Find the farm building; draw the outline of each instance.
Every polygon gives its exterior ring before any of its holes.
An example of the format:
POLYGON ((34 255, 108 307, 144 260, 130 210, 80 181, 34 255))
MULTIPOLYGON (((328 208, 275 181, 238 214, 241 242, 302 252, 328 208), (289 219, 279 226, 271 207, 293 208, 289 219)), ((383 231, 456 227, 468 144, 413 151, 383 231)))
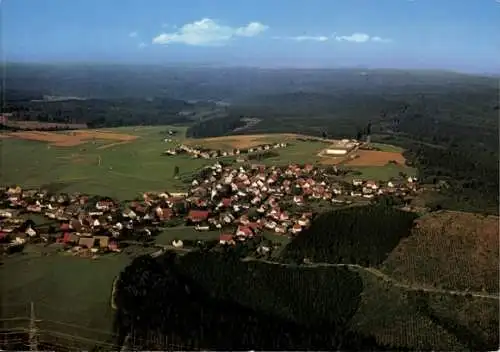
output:
POLYGON ((333 144, 329 147, 324 150, 324 154, 329 155, 339 155, 337 156, 345 155, 354 148, 358 145, 358 142, 353 140, 352 140, 345 139, 338 141, 333 144))
POLYGON ((328 148, 326 149, 325 150, 325 154, 330 155, 343 155, 347 154, 348 150, 347 149, 333 148, 328 148))

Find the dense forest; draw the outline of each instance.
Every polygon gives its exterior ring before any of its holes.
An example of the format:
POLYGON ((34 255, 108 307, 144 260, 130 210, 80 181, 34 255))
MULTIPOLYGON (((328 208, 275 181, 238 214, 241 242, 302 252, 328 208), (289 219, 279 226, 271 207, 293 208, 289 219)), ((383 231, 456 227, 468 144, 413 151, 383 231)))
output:
POLYGON ((311 227, 292 240, 284 249, 281 256, 285 262, 302 262, 305 258, 315 262, 358 264, 365 266, 375 266, 381 264, 387 256, 398 244, 401 239, 409 236, 416 214, 402 211, 394 208, 381 205, 371 205, 347 208, 323 213, 316 218, 311 227))
POLYGON ((130 125, 186 124, 191 121, 178 113, 184 110, 195 106, 184 101, 166 98, 146 99, 129 98, 117 99, 75 99, 71 98, 63 99, 48 100, 38 96, 34 100, 35 94, 23 95, 22 92, 6 90, 7 97, 2 112, 12 114, 11 120, 35 121, 68 124, 87 124, 90 128, 105 127, 116 127, 130 125))
MULTIPOLYGON (((121 274, 117 286, 116 300, 118 307, 114 328, 121 337, 118 344, 122 345, 125 340, 136 350, 165 350, 181 345, 183 350, 202 349, 225 350, 379 350, 388 350, 386 346, 377 345, 373 338, 362 336, 347 329, 346 322, 342 324, 327 323, 323 320, 314 321, 313 317, 309 317, 310 324, 302 324, 273 315, 272 311, 267 313, 246 307, 233 301, 212 295, 197 284, 195 280, 181 273, 176 267, 174 254, 168 253, 156 260, 148 256, 139 257, 121 274)), ((306 276, 292 276, 288 279, 295 285, 302 283, 306 276)), ((296 292, 289 291, 289 300, 306 299, 296 292)), ((359 289, 354 286, 346 294, 352 294, 359 289)), ((253 291, 257 295, 263 297, 261 292, 253 291)), ((317 300, 317 305, 326 302, 317 300)))
POLYGON ((432 349, 443 332, 450 340, 436 343, 441 346, 463 346, 471 350, 490 350, 498 344, 498 335, 495 331, 498 325, 498 304, 486 300, 479 301, 466 297, 444 296, 417 291, 409 291, 396 302, 396 309, 373 311, 366 309, 365 304, 392 308, 393 298, 384 284, 376 280, 361 280, 359 273, 343 268, 310 268, 291 265, 284 266, 254 262, 245 262, 229 253, 217 253, 213 252, 192 252, 181 258, 170 252, 155 259, 145 256, 137 258, 122 273, 118 282, 116 296, 118 308, 115 321, 115 330, 121 337, 118 342, 120 346, 124 343, 134 350, 167 350, 171 349, 194 350, 390 350, 412 350, 416 347, 402 342, 397 338, 409 333, 417 345, 432 349), (372 329, 358 329, 355 322, 364 321, 377 321, 380 314, 386 314, 388 329, 394 333, 393 343, 384 346, 377 342, 380 336, 375 325, 372 329), (431 329, 418 330, 421 319, 434 325, 431 329), (406 320, 419 313, 414 326, 406 320), (402 312, 397 309, 407 309, 411 312, 402 312))
POLYGON ((196 138, 201 138, 221 136, 228 134, 238 127, 243 127, 246 123, 238 116, 231 115, 223 118, 218 118, 200 121, 196 123, 187 130, 186 135, 187 137, 196 138))

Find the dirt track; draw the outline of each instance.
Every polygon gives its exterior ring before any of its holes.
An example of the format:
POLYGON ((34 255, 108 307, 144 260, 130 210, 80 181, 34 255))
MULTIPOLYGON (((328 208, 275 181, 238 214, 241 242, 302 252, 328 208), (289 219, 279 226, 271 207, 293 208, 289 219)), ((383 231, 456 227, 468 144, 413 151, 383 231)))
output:
POLYGON ((137 139, 137 136, 101 131, 80 130, 76 131, 72 131, 65 133, 60 133, 37 131, 30 131, 14 132, 7 134, 11 137, 28 140, 46 142, 53 146, 66 147, 74 146, 82 144, 92 139, 120 141, 122 143, 131 141, 137 139))

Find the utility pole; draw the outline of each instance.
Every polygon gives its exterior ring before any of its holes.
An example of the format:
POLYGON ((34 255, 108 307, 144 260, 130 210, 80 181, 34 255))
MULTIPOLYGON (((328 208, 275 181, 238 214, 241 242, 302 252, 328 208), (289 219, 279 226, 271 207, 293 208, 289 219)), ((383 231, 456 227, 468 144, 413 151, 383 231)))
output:
POLYGON ((35 317, 35 312, 34 305, 33 301, 31 301, 30 306, 31 307, 30 312, 30 318, 29 337, 30 351, 38 351, 37 340, 37 331, 35 317))

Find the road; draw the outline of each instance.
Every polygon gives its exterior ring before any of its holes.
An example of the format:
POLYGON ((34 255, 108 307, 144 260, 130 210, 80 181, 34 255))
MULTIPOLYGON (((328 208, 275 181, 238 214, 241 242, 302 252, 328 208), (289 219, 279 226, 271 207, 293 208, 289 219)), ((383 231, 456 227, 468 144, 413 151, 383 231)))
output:
MULTIPOLYGON (((450 290, 419 286, 402 283, 389 276, 377 269, 368 267, 364 267, 356 264, 342 264, 320 263, 313 263, 309 264, 303 264, 299 266, 304 268, 327 267, 346 267, 358 270, 363 270, 388 282, 394 286, 409 290, 420 290, 425 292, 436 293, 465 296, 468 295, 475 297, 489 299, 500 300, 500 296, 496 295, 488 294, 477 292, 454 290, 450 290)), ((297 265, 280 263, 272 261, 247 257, 241 260, 247 262, 259 262, 273 265, 277 265, 287 267, 297 267, 297 265)))

